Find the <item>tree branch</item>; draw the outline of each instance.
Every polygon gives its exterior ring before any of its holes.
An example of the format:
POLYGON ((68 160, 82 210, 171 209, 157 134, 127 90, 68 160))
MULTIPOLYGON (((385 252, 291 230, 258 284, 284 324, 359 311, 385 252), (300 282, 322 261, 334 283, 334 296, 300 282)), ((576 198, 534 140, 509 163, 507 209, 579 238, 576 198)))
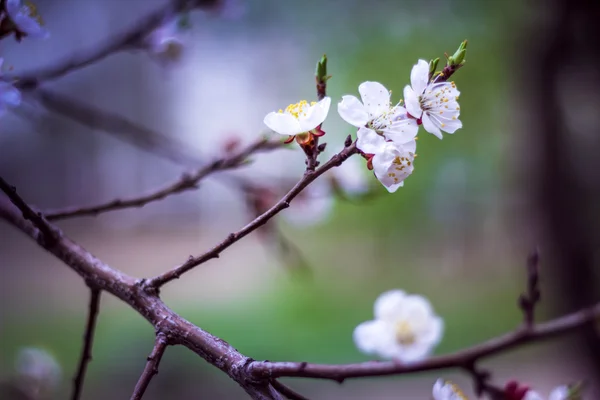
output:
POLYGON ((449 355, 435 357, 422 361, 406 365, 392 361, 388 362, 369 361, 361 363, 337 365, 313 364, 302 362, 253 362, 248 367, 250 374, 257 379, 263 378, 296 377, 313 378, 333 380, 340 382, 346 379, 351 378, 406 374, 426 371, 460 367, 467 368, 478 360, 498 354, 532 342, 538 342, 573 331, 597 320, 600 316, 600 302, 596 305, 530 328, 525 327, 483 343, 449 355))
POLYGON ((84 337, 84 341, 78 368, 77 373, 74 379, 74 385, 71 400, 77 400, 80 398, 82 392, 87 366, 92 359, 92 349, 93 341, 99 308, 101 290, 90 288, 91 293, 89 307, 88 317, 84 337))
POLYGON ((17 75, 6 75, 2 78, 6 81, 17 81, 15 85, 19 88, 25 90, 37 88, 41 82, 59 78, 71 72, 93 64, 115 53, 134 47, 150 33, 162 24, 170 16, 194 7, 200 8, 214 6, 217 0, 173 0, 142 18, 126 30, 113 36, 102 43, 94 45, 88 49, 75 53, 69 57, 50 66, 17 75))
POLYGON ((350 146, 346 147, 339 153, 335 155, 326 163, 321 167, 315 171, 307 171, 302 178, 286 195, 268 210, 238 231, 230 234, 222 242, 203 254, 196 257, 190 257, 186 262, 163 274, 148 280, 145 284, 146 289, 150 291, 156 291, 164 284, 178 278, 184 273, 205 262, 214 258, 218 258, 221 252, 266 223, 281 211, 289 207, 291 201, 306 187, 312 182, 324 173, 334 167, 338 166, 348 158, 357 152, 356 144, 352 143, 350 146))
POLYGON ((282 143, 270 141, 266 139, 260 139, 249 146, 240 152, 234 155, 221 158, 190 174, 184 174, 179 179, 164 187, 152 191, 146 194, 129 198, 121 199, 115 199, 111 201, 92 206, 84 207, 73 207, 60 210, 51 210, 43 213, 48 220, 57 220, 82 216, 94 216, 105 212, 134 207, 141 207, 151 202, 160 200, 168 196, 197 188, 198 182, 207 176, 213 173, 241 166, 246 160, 248 156, 261 151, 265 151, 281 147, 282 143))
POLYGON ((148 356, 146 365, 136 385, 133 393, 130 400, 140 400, 145 392, 151 380, 158 372, 158 366, 165 351, 168 344, 166 336, 162 333, 157 333, 156 339, 153 350, 149 356, 148 356))

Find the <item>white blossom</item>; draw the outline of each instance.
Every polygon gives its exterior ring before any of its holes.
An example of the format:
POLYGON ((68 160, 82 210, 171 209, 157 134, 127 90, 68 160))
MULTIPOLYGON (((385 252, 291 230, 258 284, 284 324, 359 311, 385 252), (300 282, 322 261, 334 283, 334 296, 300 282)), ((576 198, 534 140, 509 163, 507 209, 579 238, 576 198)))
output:
POLYGON ((144 42, 144 45, 149 54, 160 63, 164 65, 168 65, 176 63, 181 60, 185 47, 182 37, 182 29, 177 19, 173 19, 151 32, 146 38, 144 42))
POLYGON ((265 125, 278 134, 291 136, 310 132, 315 133, 327 117, 331 101, 330 97, 325 97, 318 102, 311 102, 310 104, 305 100, 290 105, 284 110, 280 110, 277 112, 271 112, 265 116, 264 121, 265 125))
POLYGON ((303 190, 290 204, 290 207, 282 213, 283 218, 291 224, 300 227, 306 227, 317 224, 324 221, 330 214, 334 204, 334 199, 331 192, 331 188, 327 180, 321 179, 317 179, 303 190))
MULTIPOLYGON (((8 107, 15 107, 20 105, 21 101, 21 93, 12 84, 0 80, 0 116, 2 116, 6 111, 8 107)), ((0 70, 3 64, 3 59, 0 57, 0 70)), ((0 72, 0 77, 2 75, 0 72)))
POLYGON ((44 39, 49 37, 49 32, 42 27, 43 22, 40 16, 38 15, 36 6, 28 1, 24 2, 21 0, 5 0, 5 8, 8 15, 18 30, 20 32, 28 36, 35 38, 40 38, 44 39))
POLYGON ((44 350, 32 347, 28 347, 20 350, 17 356, 15 367, 17 375, 21 382, 27 389, 36 393, 49 393, 56 389, 60 382, 62 374, 62 370, 59 364, 51 354, 44 350))
POLYGON ((461 391, 459 387, 451 382, 438 379, 435 383, 433 389, 433 400, 467 400, 466 395, 461 391))
MULTIPOLYGON (((552 390, 547 400, 569 400, 569 390, 567 386, 563 385, 557 387, 552 390)), ((535 391, 529 390, 526 394, 523 400, 544 400, 543 396, 539 394, 539 393, 535 391)))
POLYGON ((460 108, 458 102, 460 92, 457 90, 454 82, 429 83, 429 65, 427 61, 423 60, 419 60, 413 67, 411 73, 411 85, 407 85, 404 90, 404 98, 407 111, 413 117, 421 121, 425 130, 441 139, 442 137, 442 131, 449 133, 453 133, 463 126, 458 118, 460 114, 460 108))
POLYGON ((402 146, 392 142, 383 142, 375 153, 372 159, 373 170, 377 178, 386 188, 390 193, 394 193, 398 188, 403 186, 406 178, 411 175, 414 169, 414 162, 416 147, 416 140, 411 141, 402 146))
POLYGON ((428 356, 432 350, 440 342, 443 332, 443 320, 434 313, 428 300, 420 295, 408 295, 400 290, 393 290, 381 294, 376 301, 374 307, 374 320, 362 323, 355 328, 353 338, 358 349, 364 353, 377 355, 382 358, 397 360, 401 362, 408 363, 420 360, 428 356))
POLYGON ((354 96, 348 95, 343 96, 341 101, 338 105, 338 112, 345 121, 359 128, 357 135, 357 147, 366 154, 374 154, 378 149, 372 145, 383 138, 393 141, 398 144, 402 145, 413 140, 419 130, 416 120, 408 117, 406 109, 399 105, 391 105, 390 98, 390 93, 381 83, 366 81, 359 85, 358 89, 361 96, 362 102, 354 96))

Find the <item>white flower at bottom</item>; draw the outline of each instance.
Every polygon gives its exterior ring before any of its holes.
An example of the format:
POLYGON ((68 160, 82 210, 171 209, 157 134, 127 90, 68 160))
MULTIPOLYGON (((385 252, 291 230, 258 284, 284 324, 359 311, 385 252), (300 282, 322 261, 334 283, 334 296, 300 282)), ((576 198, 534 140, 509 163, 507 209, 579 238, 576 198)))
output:
POLYGON ((467 398, 457 385, 456 385, 451 382, 438 379, 435 383, 433 389, 433 400, 467 400, 467 398))
POLYGON ((309 103, 305 100, 289 105, 285 110, 281 110, 267 114, 264 119, 265 125, 278 134, 292 136, 310 132, 321 135, 311 131, 317 130, 326 118, 329 110, 331 101, 330 97, 324 97, 321 101, 309 103))
POLYGON ((367 354, 373 354, 386 359, 392 359, 407 363, 418 361, 428 356, 441 339, 443 332, 443 320, 434 313, 428 300, 418 295, 408 295, 400 290, 393 290, 381 294, 375 302, 374 311, 375 319, 362 323, 355 328, 353 335, 354 342, 358 349, 367 354))
POLYGON ((456 89, 456 85, 452 82, 429 83, 429 63, 424 60, 419 60, 412 69, 411 74, 411 86, 407 85, 404 90, 404 97, 406 109, 411 116, 421 121, 425 130, 441 139, 443 130, 448 133, 453 133, 463 126, 458 118, 460 114, 460 108, 458 102, 460 92, 456 89))
POLYGON ((377 178, 386 188, 391 193, 395 192, 398 188, 403 186, 406 178, 411 175, 414 169, 414 162, 416 147, 416 140, 411 141, 403 146, 398 145, 392 142, 385 142, 379 150, 374 155, 372 159, 373 170, 377 178))
POLYGON ((61 367, 51 354, 41 349, 31 347, 21 349, 16 360, 16 371, 19 378, 28 390, 38 393, 48 393, 56 389, 60 382, 62 373, 61 367))
MULTIPOLYGON (((552 390, 547 400, 569 400, 569 389, 567 386, 563 385, 559 386, 552 390)), ((544 400, 543 396, 539 394, 539 393, 535 391, 529 390, 524 397, 523 400, 544 400)))

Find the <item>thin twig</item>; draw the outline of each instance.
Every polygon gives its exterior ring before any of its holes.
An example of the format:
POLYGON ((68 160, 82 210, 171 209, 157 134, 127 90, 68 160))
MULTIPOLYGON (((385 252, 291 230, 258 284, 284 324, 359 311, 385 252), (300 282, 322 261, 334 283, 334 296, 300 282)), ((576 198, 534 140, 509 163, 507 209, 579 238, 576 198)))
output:
POLYGON ((468 366, 473 364, 478 360, 498 354, 532 342, 539 342, 563 334, 571 332, 597 320, 600 316, 600 302, 592 307, 584 309, 544 323, 538 324, 531 328, 523 327, 515 331, 449 355, 434 357, 422 361, 409 364, 401 364, 393 361, 389 362, 382 362, 374 361, 352 364, 330 365, 299 362, 255 362, 249 365, 250 374, 257 379, 263 378, 296 377, 314 378, 341 381, 351 378, 406 374, 426 371, 468 366))
POLYGON ((240 152, 234 155, 221 158, 190 174, 185 174, 172 183, 143 195, 120 199, 115 199, 111 201, 92 206, 84 207, 73 207, 60 210, 51 210, 44 213, 48 220, 57 220, 82 216, 94 216, 105 212, 134 207, 141 207, 151 202, 160 200, 168 196, 197 188, 200 180, 213 173, 241 166, 246 160, 248 156, 258 152, 278 148, 281 146, 281 142, 275 142, 264 139, 260 139, 249 146, 240 152))
POLYGON ((137 46, 148 34, 165 22, 168 17, 192 7, 209 7, 214 5, 215 0, 171 0, 161 7, 144 17, 124 31, 117 34, 101 43, 95 45, 88 49, 75 53, 67 58, 47 67, 17 75, 6 75, 2 78, 7 81, 17 80, 15 85, 22 89, 35 89, 41 82, 59 78, 69 73, 95 63, 115 53, 137 46))
POLYGON ((286 385, 276 380, 272 380, 271 383, 274 388, 289 400, 309 400, 308 398, 297 392, 286 385))
POLYGON ((302 178, 286 195, 268 210, 238 231, 230 234, 220 243, 208 251, 196 257, 191 257, 184 263, 167 272, 146 281, 145 285, 147 289, 154 291, 166 283, 178 278, 184 273, 205 262, 214 258, 218 258, 221 252, 266 223, 281 211, 289 207, 291 201, 305 188, 312 182, 327 171, 334 167, 338 166, 348 158, 357 152, 356 144, 352 143, 350 146, 346 147, 339 153, 335 155, 326 163, 315 171, 307 171, 302 178))
POLYGON ((539 286, 539 254, 537 249, 529 255, 527 262, 527 292, 523 294, 519 297, 519 305, 523 312, 524 316, 524 322, 526 326, 530 327, 534 324, 535 318, 535 308, 541 297, 539 286))
POLYGON ((83 346, 77 372, 73 382, 73 390, 71 398, 73 400, 78 400, 81 395, 85 376, 88 364, 92 359, 92 351, 93 341, 99 308, 101 290, 94 288, 90 288, 91 293, 89 307, 88 316, 84 336, 83 346))
POLYGON ((158 372, 158 366, 165 351, 168 344, 166 336, 162 333, 157 333, 156 339, 153 350, 149 356, 148 356, 146 365, 136 385, 133 393, 130 399, 133 400, 140 400, 147 388, 151 380, 158 372))

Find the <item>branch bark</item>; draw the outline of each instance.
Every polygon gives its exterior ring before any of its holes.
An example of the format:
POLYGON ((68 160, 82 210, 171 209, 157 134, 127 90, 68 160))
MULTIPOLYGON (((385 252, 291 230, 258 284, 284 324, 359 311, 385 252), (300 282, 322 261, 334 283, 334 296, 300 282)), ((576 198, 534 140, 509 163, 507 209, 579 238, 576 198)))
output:
POLYGON ((163 333, 159 333, 156 337, 155 343, 151 354, 148 356, 146 365, 136 385, 133 393, 130 400, 140 400, 145 392, 151 380, 158 372, 158 366, 160 362, 168 344, 167 338, 163 333))
POLYGON ((100 298, 101 291, 95 288, 90 288, 91 293, 90 298, 88 317, 85 330, 83 346, 79 363, 77 373, 74 379, 74 385, 71 400, 77 400, 80 398, 83 388, 84 380, 88 364, 92 359, 92 351, 93 341, 99 308, 100 298))

